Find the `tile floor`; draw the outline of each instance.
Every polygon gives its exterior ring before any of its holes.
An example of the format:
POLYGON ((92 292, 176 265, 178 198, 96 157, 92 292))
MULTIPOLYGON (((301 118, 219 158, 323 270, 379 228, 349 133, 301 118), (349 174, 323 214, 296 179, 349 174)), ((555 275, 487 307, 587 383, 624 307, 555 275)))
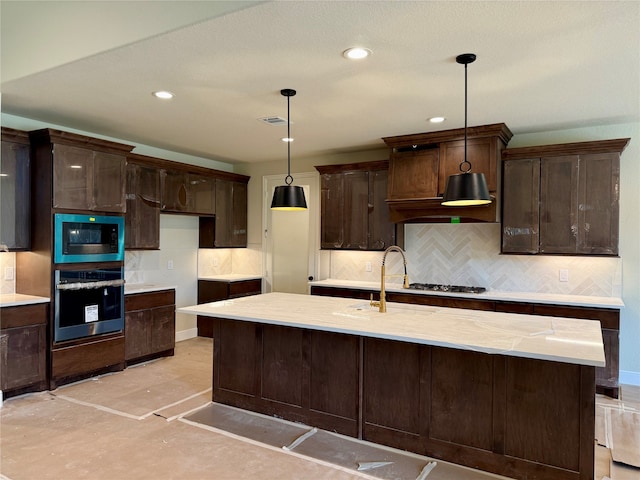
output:
MULTIPOLYGON (((256 479, 267 480, 417 479, 436 480, 483 480, 504 478, 440 462, 433 464, 431 459, 346 438, 319 431, 294 448, 291 443, 309 429, 295 424, 211 404, 211 339, 197 338, 177 343, 175 356, 56 389, 6 400, 0 411, 0 480, 88 479, 92 480, 201 479, 230 480, 256 479)), ((613 480, 640 480, 640 470, 618 465, 611 460, 611 450, 605 446, 596 445, 596 480, 609 477, 613 480)), ((640 412, 640 388, 624 387, 622 402, 602 397, 598 399, 597 414, 605 420, 607 411, 640 412)), ((606 436, 606 422, 600 422, 602 437, 606 436)))

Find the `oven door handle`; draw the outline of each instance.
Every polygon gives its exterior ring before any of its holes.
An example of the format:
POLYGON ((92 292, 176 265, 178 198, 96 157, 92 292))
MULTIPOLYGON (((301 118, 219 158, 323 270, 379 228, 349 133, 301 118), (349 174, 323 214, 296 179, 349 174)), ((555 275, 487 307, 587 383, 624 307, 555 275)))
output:
POLYGON ((57 284, 56 287, 57 290, 78 290, 95 289, 107 287, 115 287, 124 285, 125 283, 124 279, 118 279, 116 280, 110 280, 90 282, 81 282, 71 283, 57 284))

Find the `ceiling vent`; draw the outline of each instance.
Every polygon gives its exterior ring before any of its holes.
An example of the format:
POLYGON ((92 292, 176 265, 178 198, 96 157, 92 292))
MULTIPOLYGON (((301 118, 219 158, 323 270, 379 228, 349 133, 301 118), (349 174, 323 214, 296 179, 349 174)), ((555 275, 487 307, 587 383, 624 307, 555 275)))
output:
POLYGON ((257 119, 267 124, 277 126, 283 125, 287 125, 287 120, 281 117, 277 116, 267 116, 269 117, 264 117, 257 119))

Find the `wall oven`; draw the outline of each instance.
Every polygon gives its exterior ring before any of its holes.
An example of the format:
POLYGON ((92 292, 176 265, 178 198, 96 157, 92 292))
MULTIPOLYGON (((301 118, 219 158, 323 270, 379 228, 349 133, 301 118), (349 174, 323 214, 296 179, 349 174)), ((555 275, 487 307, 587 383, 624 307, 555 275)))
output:
POLYGON ((124 261, 124 216, 101 216, 78 214, 64 214, 56 213, 54 217, 54 262, 58 264, 65 263, 124 261))
POLYGON ((99 267, 89 270, 55 270, 55 285, 54 342, 70 340, 101 334, 122 331, 124 327, 124 280, 122 267, 108 268, 99 267))

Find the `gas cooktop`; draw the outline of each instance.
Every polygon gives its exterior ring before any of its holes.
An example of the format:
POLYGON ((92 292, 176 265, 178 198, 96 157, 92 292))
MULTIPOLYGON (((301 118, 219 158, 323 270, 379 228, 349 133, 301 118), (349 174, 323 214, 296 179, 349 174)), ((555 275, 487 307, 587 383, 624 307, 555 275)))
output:
POLYGON ((411 283, 409 286, 410 289, 418 290, 433 291, 449 292, 462 293, 481 293, 486 291, 486 288, 482 287, 467 286, 451 285, 435 284, 419 283, 411 283))

